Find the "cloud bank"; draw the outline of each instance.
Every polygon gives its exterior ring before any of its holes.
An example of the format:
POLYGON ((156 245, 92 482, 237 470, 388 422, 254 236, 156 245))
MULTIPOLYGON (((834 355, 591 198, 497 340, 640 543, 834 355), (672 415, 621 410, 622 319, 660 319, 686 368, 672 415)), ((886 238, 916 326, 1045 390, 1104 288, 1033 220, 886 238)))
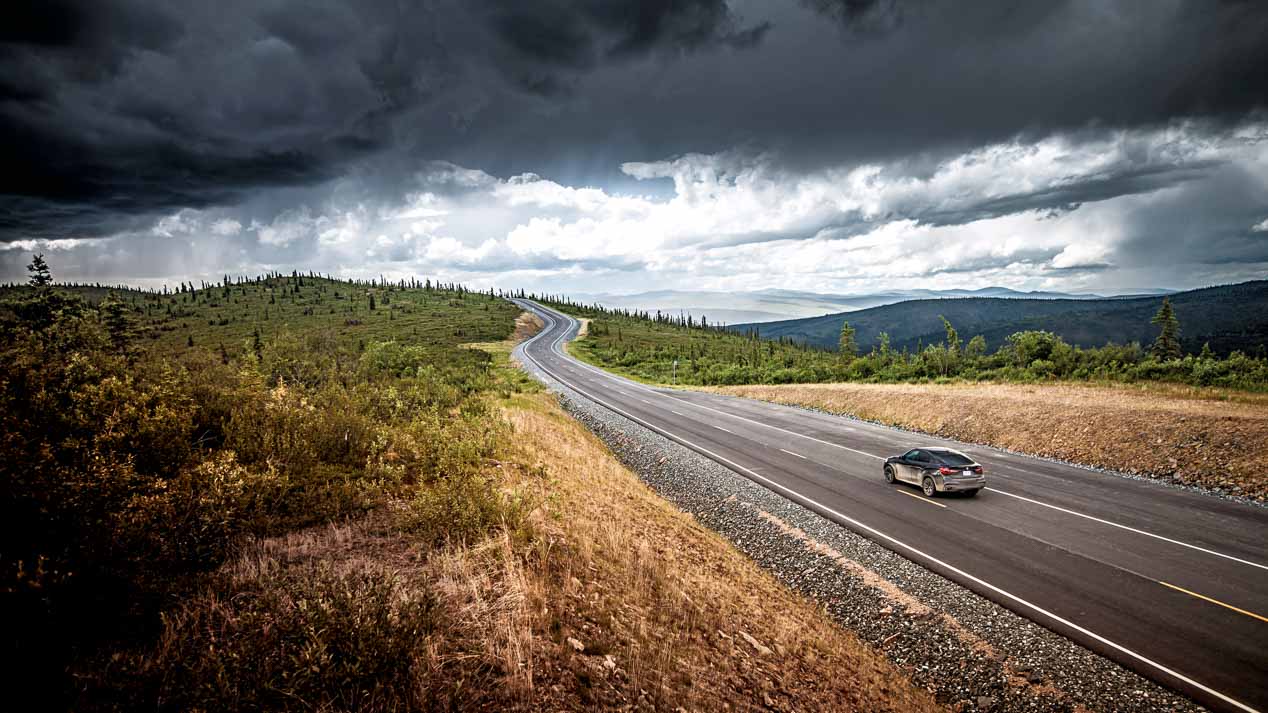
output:
POLYGON ((666 288, 868 290, 915 282, 937 286, 996 284, 1028 288, 1186 287, 1262 276, 1268 266, 1265 130, 1268 9, 1255 2, 1159 2, 955 3, 936 0, 630 1, 556 0, 527 4, 503 0, 219 2, 119 0, 57 2, 9 4, 0 23, 0 135, 7 167, 0 182, 0 279, 20 279, 31 251, 50 251, 62 277, 149 284, 271 269, 309 269, 346 275, 429 275, 479 284, 591 292, 666 288))

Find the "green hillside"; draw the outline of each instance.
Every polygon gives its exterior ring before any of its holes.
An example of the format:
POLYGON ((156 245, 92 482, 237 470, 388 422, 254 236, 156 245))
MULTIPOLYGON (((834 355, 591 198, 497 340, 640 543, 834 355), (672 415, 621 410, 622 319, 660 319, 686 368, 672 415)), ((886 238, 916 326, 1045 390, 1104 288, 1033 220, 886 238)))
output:
MULTIPOLYGON (((337 280, 319 276, 294 273, 235 279, 195 288, 191 285, 169 293, 84 285, 62 285, 58 289, 96 304, 111 294, 121 300, 133 322, 133 335, 139 348, 165 355, 177 355, 193 346, 222 351, 232 358, 253 347, 258 336, 263 343, 279 335, 325 338, 344 348, 358 348, 370 343, 390 340, 437 350, 465 343, 504 339, 519 310, 512 303, 485 292, 475 292, 458 285, 433 285, 430 281, 397 283, 337 280)), ((0 288, 0 301, 29 293, 29 286, 0 288)))
MULTIPOLYGON (((501 461, 514 458, 498 403, 530 385, 491 354, 467 344, 509 338, 520 309, 495 295, 423 282, 340 281, 292 272, 157 292, 54 284, 46 265, 35 259, 30 284, 0 290, 0 478, 6 485, 0 508, 0 602, 10 614, 10 646, 23 654, 10 672, 42 695, 51 709, 282 710, 294 700, 380 702, 355 709, 426 709, 418 697, 417 648, 462 641, 448 616, 434 607, 400 608, 395 578, 368 571, 351 578, 333 571, 316 578, 261 577, 248 587, 218 569, 256 538, 292 533, 314 525, 372 517, 385 532, 408 533, 418 557, 518 527, 525 500, 503 488, 501 461), (305 653, 339 646, 337 656, 318 659, 305 653), (220 602, 208 610, 187 608, 208 599, 220 602)), ((473 680, 456 667, 453 680, 473 680)))
MULTIPOLYGON (((1157 336, 1157 328, 1150 324, 1150 317, 1159 309, 1163 296, 1095 300, 976 298, 916 300, 851 312, 808 318, 732 326, 736 332, 756 331, 762 338, 792 340, 827 348, 835 347, 844 321, 855 328, 860 349, 866 352, 878 344, 879 334, 888 332, 892 349, 915 351, 921 346, 941 341, 944 337, 943 316, 964 336, 983 335, 990 351, 1003 347, 1009 334, 1029 330, 1050 331, 1075 346, 1088 347, 1136 342, 1147 345, 1157 336)), ((1268 280, 1175 293, 1170 298, 1182 327, 1181 340, 1186 352, 1197 353, 1206 342, 1217 355, 1237 350, 1255 354, 1268 344, 1268 280)))

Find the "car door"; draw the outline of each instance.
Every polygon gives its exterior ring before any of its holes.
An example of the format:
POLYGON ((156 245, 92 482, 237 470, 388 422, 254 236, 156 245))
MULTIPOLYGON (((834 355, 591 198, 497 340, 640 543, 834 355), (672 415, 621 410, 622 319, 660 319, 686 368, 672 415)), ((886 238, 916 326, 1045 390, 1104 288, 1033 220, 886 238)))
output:
POLYGON ((897 476, 900 481, 911 483, 918 482, 916 475, 919 471, 915 457, 922 452, 917 449, 913 449, 902 456, 897 469, 897 476))
POLYGON ((918 449, 911 452, 911 456, 908 461, 907 474, 907 482, 920 485, 925 471, 932 463, 932 457, 927 452, 918 449))

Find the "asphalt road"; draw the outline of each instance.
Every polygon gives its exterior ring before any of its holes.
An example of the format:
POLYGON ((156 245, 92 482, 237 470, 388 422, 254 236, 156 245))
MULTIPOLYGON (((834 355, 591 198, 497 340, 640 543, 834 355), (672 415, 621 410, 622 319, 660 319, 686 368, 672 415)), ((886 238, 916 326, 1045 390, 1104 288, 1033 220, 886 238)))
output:
POLYGON ((518 301, 545 319, 547 328, 516 350, 554 378, 584 396, 694 450, 1048 628, 1217 710, 1268 711, 1268 510, 1155 483, 1123 478, 983 447, 957 443, 769 403, 691 391, 649 387, 577 361, 561 349, 580 327, 573 318, 524 300, 518 301), (928 500, 915 486, 888 485, 882 477, 882 459, 921 445, 950 445, 968 454, 986 467, 988 487, 975 498, 947 496, 928 500))

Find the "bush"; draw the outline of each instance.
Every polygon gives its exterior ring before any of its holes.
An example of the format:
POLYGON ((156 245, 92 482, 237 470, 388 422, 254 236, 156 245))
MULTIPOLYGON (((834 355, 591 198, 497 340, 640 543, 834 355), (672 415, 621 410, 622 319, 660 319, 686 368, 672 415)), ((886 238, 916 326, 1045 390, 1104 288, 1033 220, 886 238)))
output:
POLYGON ((371 569, 342 573, 321 566, 287 574, 265 574, 227 600, 209 592, 195 599, 166 620, 159 646, 150 655, 136 655, 116 666, 106 687, 123 692, 114 703, 117 707, 164 710, 268 710, 291 711, 332 710, 400 711, 426 709, 431 703, 428 681, 433 665, 427 648, 442 619, 436 597, 423 585, 405 582, 391 573, 371 569))

